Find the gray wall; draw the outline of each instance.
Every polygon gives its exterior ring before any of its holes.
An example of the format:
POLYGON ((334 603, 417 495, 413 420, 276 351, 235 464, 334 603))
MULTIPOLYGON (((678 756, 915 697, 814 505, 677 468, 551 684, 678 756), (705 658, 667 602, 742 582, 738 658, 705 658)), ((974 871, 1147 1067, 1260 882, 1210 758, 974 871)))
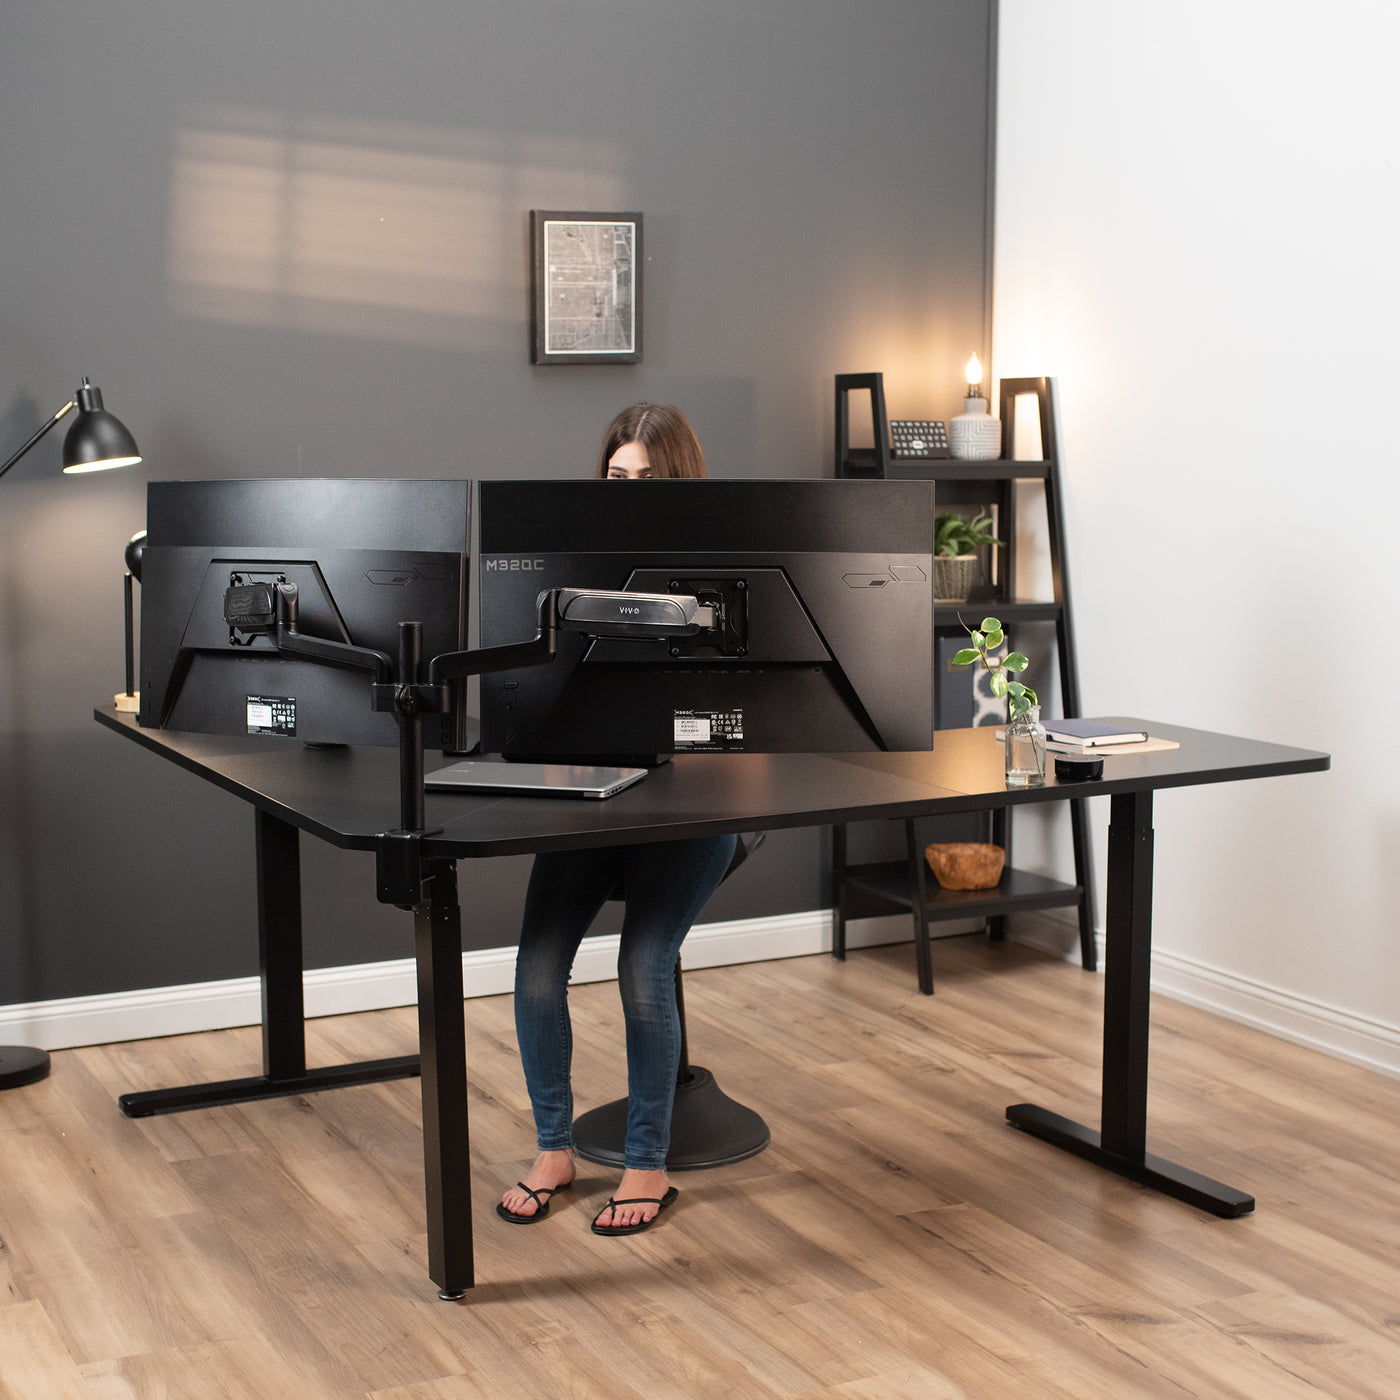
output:
MULTIPOLYGON (((121 552, 143 520, 147 479, 293 475, 569 475, 587 472, 605 421, 640 397, 677 401, 693 418, 715 475, 829 475, 834 373, 882 368, 895 416, 950 416, 968 351, 987 349, 989 0, 412 0, 396 5, 299 0, 216 6, 161 0, 96 0, 74 6, 10 5, 0 26, 3 234, 0 238, 0 451, 7 455, 89 375, 137 437, 146 459, 136 470, 80 479, 57 474, 62 426, 0 482, 0 1002, 20 1002, 243 975, 256 970, 251 817, 246 808, 96 727, 90 711, 121 685, 121 552), (532 368, 527 361, 527 215, 530 208, 639 209, 646 215, 645 363, 629 367, 532 368)), ((372 904, 371 863, 305 842, 308 963, 319 967, 409 954, 409 920, 372 904)), ((711 920, 824 906, 820 832, 783 833, 709 905, 711 920)), ((501 861, 469 870, 468 946, 513 942, 526 861, 501 861)))

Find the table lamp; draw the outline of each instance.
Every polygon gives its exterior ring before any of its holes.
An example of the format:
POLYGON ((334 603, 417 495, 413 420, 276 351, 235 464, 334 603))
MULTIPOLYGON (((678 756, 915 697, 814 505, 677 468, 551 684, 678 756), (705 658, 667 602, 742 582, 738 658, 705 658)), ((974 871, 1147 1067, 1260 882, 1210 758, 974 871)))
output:
MULTIPOLYGON (((129 465, 140 462, 141 456, 132 436, 120 421, 104 409, 101 391, 84 378, 74 397, 67 402, 28 439, 21 448, 0 467, 0 476, 4 475, 53 427, 76 407, 78 414, 66 436, 62 452, 64 473, 84 473, 129 465)), ((0 1089, 14 1088, 43 1079, 50 1072, 50 1061, 47 1052, 31 1046, 0 1046, 0 1089)))
POLYGON ((967 389, 963 413, 949 420, 948 431, 952 458, 960 460, 990 460, 998 458, 1001 445, 1001 423, 989 415, 987 400, 983 397, 981 387, 982 367, 975 353, 966 366, 967 389))

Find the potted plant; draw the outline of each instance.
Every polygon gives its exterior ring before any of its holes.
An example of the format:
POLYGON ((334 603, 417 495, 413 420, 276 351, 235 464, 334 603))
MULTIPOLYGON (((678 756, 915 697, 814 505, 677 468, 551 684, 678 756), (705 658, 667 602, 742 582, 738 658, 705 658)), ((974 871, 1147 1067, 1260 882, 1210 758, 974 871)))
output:
POLYGON ((943 511, 934 518, 934 591, 936 599, 959 602, 967 599, 978 578, 978 550, 987 546, 1001 546, 1002 542, 991 533, 992 518, 983 512, 970 519, 953 511, 943 511))
POLYGON ((953 665, 964 666, 979 662, 990 673, 993 695, 1007 701, 1008 719, 1004 735, 1006 783, 1010 787, 1043 786, 1045 775, 1045 732, 1039 721, 1039 705, 1037 693, 1015 677, 1025 672, 1029 664, 1026 655, 1013 650, 1002 658, 988 655, 1003 645, 1006 637, 1000 620, 990 616, 983 619, 977 629, 966 627, 972 645, 954 654, 953 665))

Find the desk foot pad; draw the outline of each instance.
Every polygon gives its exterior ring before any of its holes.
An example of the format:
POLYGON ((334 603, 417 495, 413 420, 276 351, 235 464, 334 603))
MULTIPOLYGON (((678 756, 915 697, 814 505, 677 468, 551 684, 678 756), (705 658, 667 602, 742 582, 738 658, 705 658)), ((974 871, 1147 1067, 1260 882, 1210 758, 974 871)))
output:
POLYGON ((1099 1132, 1030 1103, 1008 1106, 1005 1117, 1014 1127, 1126 1178, 1223 1218, 1237 1218, 1255 1210, 1255 1198, 1234 1188, 1149 1153, 1134 1157, 1103 1148, 1099 1132))
POLYGON ((308 1070, 301 1074, 282 1077, 262 1075, 232 1080, 130 1093, 119 1096, 118 1103, 124 1115, 134 1118, 214 1106, 250 1102, 276 1097, 315 1092, 341 1087, 413 1077, 421 1072, 417 1054, 308 1070))

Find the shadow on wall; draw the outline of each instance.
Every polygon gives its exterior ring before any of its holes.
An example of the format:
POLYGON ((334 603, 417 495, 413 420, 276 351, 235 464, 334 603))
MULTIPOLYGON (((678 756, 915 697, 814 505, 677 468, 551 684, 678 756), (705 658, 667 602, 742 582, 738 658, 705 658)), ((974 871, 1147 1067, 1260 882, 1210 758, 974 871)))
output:
POLYGON ((490 346, 502 324, 519 325, 528 311, 528 209, 533 208, 623 209, 625 153, 613 144, 562 136, 488 132, 221 108, 197 112, 174 136, 168 237, 168 272, 173 311, 192 318, 460 349, 490 346))

